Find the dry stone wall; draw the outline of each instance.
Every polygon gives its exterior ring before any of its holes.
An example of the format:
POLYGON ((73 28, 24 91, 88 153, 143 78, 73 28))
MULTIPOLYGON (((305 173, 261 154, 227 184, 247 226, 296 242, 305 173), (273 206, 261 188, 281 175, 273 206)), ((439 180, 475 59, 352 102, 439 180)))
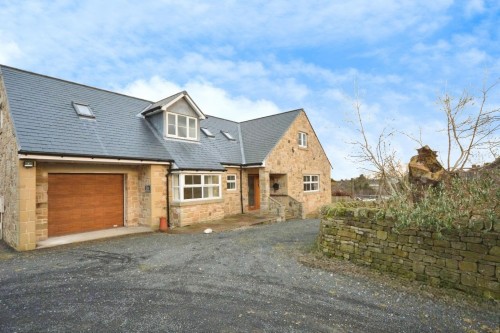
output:
POLYGON ((320 250, 327 256, 338 257, 382 271, 389 271, 408 278, 426 282, 432 285, 453 288, 489 298, 500 299, 500 220, 489 226, 485 230, 482 222, 476 230, 462 231, 447 231, 440 234, 427 230, 413 229, 394 231, 394 222, 390 218, 375 220, 376 209, 358 208, 341 212, 335 217, 322 217, 318 242, 320 250))

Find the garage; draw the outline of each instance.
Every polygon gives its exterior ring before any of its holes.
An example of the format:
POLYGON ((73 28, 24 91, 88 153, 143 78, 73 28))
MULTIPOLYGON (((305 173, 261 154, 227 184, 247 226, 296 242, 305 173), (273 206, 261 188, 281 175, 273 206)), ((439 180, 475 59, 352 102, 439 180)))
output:
POLYGON ((124 226, 124 179, 122 174, 48 174, 48 236, 51 237, 124 226))

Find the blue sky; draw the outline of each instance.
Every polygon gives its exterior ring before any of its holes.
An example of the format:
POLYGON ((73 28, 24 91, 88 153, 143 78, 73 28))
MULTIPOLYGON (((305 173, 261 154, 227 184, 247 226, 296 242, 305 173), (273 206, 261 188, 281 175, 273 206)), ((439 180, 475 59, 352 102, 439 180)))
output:
MULTIPOLYGON (((332 177, 336 179, 353 177, 366 172, 352 157, 355 148, 349 143, 360 138, 351 122, 354 118, 353 100, 356 81, 369 138, 374 140, 385 127, 416 135, 421 129, 423 141, 444 156, 446 147, 444 135, 445 119, 436 100, 445 91, 458 96, 464 88, 478 94, 485 78, 491 83, 500 76, 500 2, 473 0, 467 1, 436 0, 430 1, 167 1, 0 1, 0 63, 19 68, 156 101, 185 88, 205 113, 239 121, 299 108, 305 109, 333 165, 332 177)), ((419 145, 402 135, 397 135, 390 142, 403 161, 408 161, 419 145)), ((500 88, 490 94, 490 106, 500 106, 500 88)))

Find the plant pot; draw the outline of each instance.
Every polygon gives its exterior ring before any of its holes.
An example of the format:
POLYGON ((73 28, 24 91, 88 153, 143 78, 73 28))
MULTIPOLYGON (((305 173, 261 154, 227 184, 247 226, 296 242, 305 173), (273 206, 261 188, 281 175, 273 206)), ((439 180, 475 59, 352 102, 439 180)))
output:
POLYGON ((167 232, 168 230, 168 226, 166 217, 160 217, 159 231, 160 230, 162 232, 167 232))

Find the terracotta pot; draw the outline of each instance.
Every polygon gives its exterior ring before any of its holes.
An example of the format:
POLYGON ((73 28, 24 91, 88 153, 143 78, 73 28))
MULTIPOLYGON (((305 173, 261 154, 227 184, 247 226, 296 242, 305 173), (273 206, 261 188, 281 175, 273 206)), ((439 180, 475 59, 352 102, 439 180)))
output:
POLYGON ((167 232, 168 230, 168 226, 166 217, 160 217, 159 231, 160 230, 162 232, 167 232))

